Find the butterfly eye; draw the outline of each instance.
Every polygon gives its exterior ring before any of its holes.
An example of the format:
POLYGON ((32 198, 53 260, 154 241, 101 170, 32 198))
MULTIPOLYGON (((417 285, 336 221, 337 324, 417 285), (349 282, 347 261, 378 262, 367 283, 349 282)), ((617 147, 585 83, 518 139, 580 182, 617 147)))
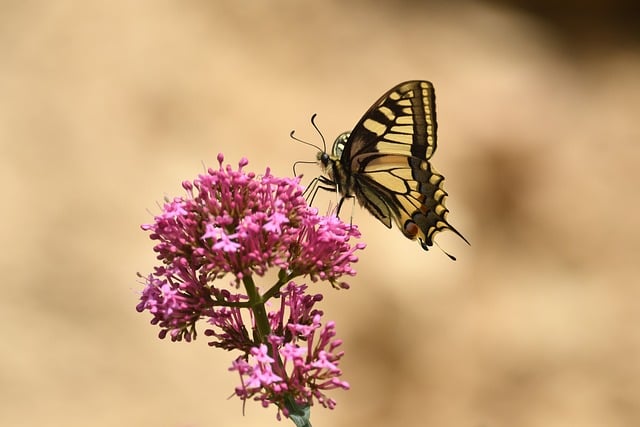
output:
POLYGON ((326 167, 329 163, 330 161, 330 157, 327 153, 323 152, 319 152, 317 157, 321 164, 326 167))
POLYGON ((347 142, 349 138, 350 134, 350 132, 344 132, 338 136, 335 141, 332 148, 332 154, 336 157, 341 158, 345 145, 347 142))

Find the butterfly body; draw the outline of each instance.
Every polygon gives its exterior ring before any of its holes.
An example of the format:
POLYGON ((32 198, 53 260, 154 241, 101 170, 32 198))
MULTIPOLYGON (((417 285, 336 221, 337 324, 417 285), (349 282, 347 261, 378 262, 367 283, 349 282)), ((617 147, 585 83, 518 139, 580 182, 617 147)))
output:
POLYGON ((408 81, 395 86, 382 96, 365 114, 352 131, 341 134, 334 143, 331 153, 319 152, 317 158, 326 176, 320 179, 323 184, 336 188, 342 197, 338 206, 338 212, 345 198, 355 197, 359 203, 389 229, 394 222, 406 237, 413 240, 418 239, 424 250, 433 244, 433 234, 447 229, 452 230, 468 243, 466 239, 447 222, 444 201, 447 194, 443 188, 444 177, 436 172, 429 161, 435 151, 437 143, 437 126, 435 108, 435 96, 433 85, 427 81, 408 81))

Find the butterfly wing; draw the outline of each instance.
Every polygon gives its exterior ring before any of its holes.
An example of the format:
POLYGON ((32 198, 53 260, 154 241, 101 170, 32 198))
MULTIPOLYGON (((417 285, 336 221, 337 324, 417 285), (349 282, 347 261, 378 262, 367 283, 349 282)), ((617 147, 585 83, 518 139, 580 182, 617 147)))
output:
POLYGON ((437 147, 437 126, 435 108, 435 95, 433 85, 427 81, 408 81, 395 86, 378 100, 355 126, 343 148, 340 159, 340 166, 344 174, 350 178, 348 187, 362 205, 390 229, 393 221, 408 239, 418 239, 425 250, 433 244, 433 237, 435 233, 448 229, 453 231, 466 241, 464 237, 446 221, 448 209, 443 205, 447 194, 443 188, 444 177, 436 172, 429 161, 437 147))

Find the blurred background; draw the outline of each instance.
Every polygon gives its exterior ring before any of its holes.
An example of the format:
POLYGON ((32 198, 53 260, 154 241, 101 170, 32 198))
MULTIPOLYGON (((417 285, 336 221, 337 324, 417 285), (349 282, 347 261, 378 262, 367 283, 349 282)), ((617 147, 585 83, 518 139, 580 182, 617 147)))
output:
MULTIPOLYGON (((395 84, 408 79, 429 79, 436 87, 440 145, 432 163, 445 175, 451 223, 472 242, 469 247, 451 233, 438 236, 439 245, 459 258, 453 263, 438 248, 427 253, 359 208, 353 214, 367 241, 350 291, 334 291, 319 282, 313 289, 327 292, 324 309, 345 342, 344 377, 353 386, 349 392, 335 391, 336 411, 313 407, 313 426, 621 426, 640 426, 640 317, 638 195, 640 180, 640 15, 632 2, 485 1, 423 2, 182 1, 0 2, 0 169, 3 296, 0 300, 0 331, 5 341, 0 356, 0 426, 278 426, 274 411, 249 402, 243 417, 241 401, 229 398, 238 379, 227 370, 234 355, 207 347, 205 338, 190 344, 159 340, 148 315, 135 312, 141 286, 135 272, 149 273, 155 261, 151 242, 138 226, 151 220, 164 196, 182 194, 180 182, 194 177, 222 151, 233 165, 244 155, 258 174, 270 165, 277 175, 290 176, 294 161, 315 159, 315 151, 288 138, 292 129, 309 142, 320 142, 308 119, 314 112, 327 139, 351 128, 377 98, 395 84)), ((308 180, 319 173, 313 164, 302 171, 308 180)))

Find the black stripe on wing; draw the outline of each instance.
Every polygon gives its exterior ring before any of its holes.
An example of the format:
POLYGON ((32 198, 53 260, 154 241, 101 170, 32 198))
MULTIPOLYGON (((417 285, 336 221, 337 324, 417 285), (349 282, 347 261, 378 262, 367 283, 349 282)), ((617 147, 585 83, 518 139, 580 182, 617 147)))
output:
POLYGON ((385 94, 371 107, 354 128, 342 154, 341 163, 355 173, 362 171, 361 156, 371 153, 395 154, 416 157, 420 159, 429 159, 435 151, 437 144, 437 124, 435 110, 435 93, 430 82, 422 81, 409 81, 396 86, 385 94))
POLYGON ((363 206, 390 229, 393 220, 407 238, 420 240, 422 247, 426 250, 433 245, 433 235, 448 228, 464 239, 457 230, 446 221, 448 210, 445 206, 446 192, 443 188, 444 177, 436 172, 427 161, 414 157, 404 158, 404 165, 394 162, 403 158, 399 156, 386 156, 378 154, 369 156, 366 171, 354 177, 354 191, 363 206))

